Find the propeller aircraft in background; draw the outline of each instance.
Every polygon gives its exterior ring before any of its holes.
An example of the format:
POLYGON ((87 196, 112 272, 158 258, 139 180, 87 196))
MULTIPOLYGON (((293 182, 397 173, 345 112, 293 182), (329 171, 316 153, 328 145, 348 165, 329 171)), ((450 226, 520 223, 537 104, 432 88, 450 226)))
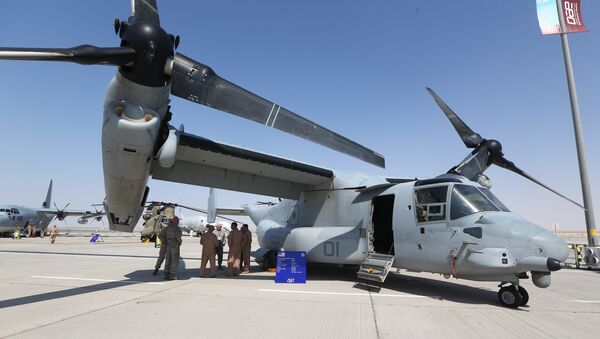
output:
POLYGON ((263 98, 217 75, 210 67, 176 51, 180 38, 162 29, 155 0, 132 0, 132 14, 127 21, 115 20, 114 29, 120 40, 118 47, 104 48, 86 45, 69 48, 0 48, 0 59, 64 61, 90 65, 117 66, 116 74, 110 82, 105 98, 102 128, 102 151, 105 191, 104 207, 111 230, 131 232, 143 213, 148 195, 148 178, 278 197, 285 199, 274 205, 245 206, 244 210, 257 225, 257 235, 261 248, 256 255, 267 260, 279 249, 307 251, 307 262, 315 262, 362 265, 358 277, 383 281, 391 267, 438 273, 465 279, 501 282, 498 297, 503 306, 518 307, 528 303, 528 292, 518 283, 530 275, 536 287, 550 286, 550 271, 559 270, 568 253, 565 242, 546 230, 509 211, 489 190, 489 179, 482 173, 493 164, 508 169, 558 194, 504 158, 500 142, 487 140, 471 130, 433 91, 429 91, 456 129, 466 146, 474 151, 447 173, 435 178, 422 180, 380 177, 353 172, 340 172, 218 142, 187 133, 168 124, 171 118, 171 95, 238 116, 300 137, 381 167, 386 165, 382 155, 263 98))
POLYGON ((17 230, 21 231, 29 224, 33 224, 36 229, 36 235, 45 233, 50 223, 56 219, 62 221, 67 217, 72 216, 79 216, 78 222, 81 224, 87 223, 90 218, 96 219, 101 218, 104 214, 96 210, 95 212, 87 211, 67 210, 68 204, 60 210, 54 202, 55 209, 51 208, 52 198, 52 187, 53 183, 51 179, 45 200, 42 204, 42 208, 38 208, 10 205, 0 205, 0 235, 11 235, 17 230))

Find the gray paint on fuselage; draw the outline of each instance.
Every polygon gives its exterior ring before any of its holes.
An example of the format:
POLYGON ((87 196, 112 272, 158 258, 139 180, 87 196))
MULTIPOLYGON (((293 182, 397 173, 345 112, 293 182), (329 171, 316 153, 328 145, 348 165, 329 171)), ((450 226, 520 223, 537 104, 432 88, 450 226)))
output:
POLYGON ((37 209, 33 209, 21 206, 13 205, 1 205, 0 210, 12 210, 16 209, 20 213, 16 214, 9 212, 0 212, 0 233, 13 232, 24 227, 29 223, 33 223, 37 228, 43 231, 46 230, 51 219, 43 214, 39 214, 37 209))
POLYGON ((342 173, 342 178, 333 186, 347 189, 313 191, 303 192, 297 201, 286 200, 274 206, 247 206, 246 210, 256 225, 259 243, 263 248, 307 251, 307 262, 350 264, 361 264, 368 252, 367 229, 369 222, 372 200, 375 196, 395 195, 392 221, 395 255, 394 267, 418 271, 436 272, 474 280, 490 280, 513 281, 516 273, 531 270, 548 271, 545 261, 549 257, 565 261, 567 252, 565 243, 548 231, 527 221, 515 213, 503 211, 487 211, 470 214, 454 220, 450 218, 451 197, 453 185, 457 184, 482 187, 475 183, 459 177, 461 183, 449 182, 418 187, 448 186, 445 219, 440 221, 417 222, 414 196, 415 182, 405 182, 388 187, 361 191, 349 187, 361 187, 361 183, 350 179, 342 173), (481 227, 481 237, 476 237, 463 230, 472 227, 481 227))

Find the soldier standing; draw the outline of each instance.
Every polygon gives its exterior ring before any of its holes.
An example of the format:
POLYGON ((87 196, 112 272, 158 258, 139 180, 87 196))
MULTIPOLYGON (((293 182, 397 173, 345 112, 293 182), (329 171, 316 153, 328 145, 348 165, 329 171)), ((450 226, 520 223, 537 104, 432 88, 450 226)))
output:
POLYGON ((241 231, 243 236, 242 243, 242 267, 243 265, 242 273, 250 273, 250 256, 252 239, 252 235, 249 229, 247 224, 242 224, 241 231))
POLYGON ((214 234, 216 235, 218 242, 217 250, 216 255, 217 253, 217 259, 218 269, 222 271, 223 251, 224 247, 227 242, 227 240, 228 232, 224 229, 222 228, 222 224, 217 224, 216 226, 216 230, 214 234))
POLYGON ((200 242, 202 246, 202 254, 200 270, 199 276, 204 277, 207 260, 210 264, 210 271, 211 273, 209 277, 213 277, 216 276, 215 256, 218 244, 217 236, 213 233, 214 229, 214 225, 208 225, 206 233, 202 234, 200 242))
POLYGON ((182 232, 179 226, 179 219, 177 216, 173 216, 169 221, 165 231, 166 241, 166 252, 165 275, 165 279, 172 280, 177 280, 178 278, 176 275, 179 262, 180 254, 180 248, 182 241, 182 232))
POLYGON ((243 237, 242 233, 237 228, 237 223, 233 222, 231 225, 231 230, 228 236, 228 241, 229 249, 227 265, 228 266, 227 275, 230 276, 238 276, 239 274, 240 267, 241 249, 243 237))
POLYGON ((165 258, 167 246, 166 241, 166 231, 167 227, 162 227, 159 232, 158 237, 160 244, 159 256, 158 256, 154 271, 153 270, 153 275, 157 275, 159 270, 162 265, 165 258))

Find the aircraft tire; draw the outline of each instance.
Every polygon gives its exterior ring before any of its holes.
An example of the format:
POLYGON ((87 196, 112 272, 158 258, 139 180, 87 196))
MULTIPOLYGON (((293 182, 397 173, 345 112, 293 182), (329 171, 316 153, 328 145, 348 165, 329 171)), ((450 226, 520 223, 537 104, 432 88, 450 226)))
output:
POLYGON ((521 306, 527 305, 527 304, 529 300, 529 295, 527 291, 521 286, 519 286, 518 291, 522 298, 521 306))
POLYGON ((516 288, 512 286, 506 286, 501 288, 498 293, 498 298, 501 304, 504 306, 512 308, 516 308, 522 305, 523 298, 516 288))

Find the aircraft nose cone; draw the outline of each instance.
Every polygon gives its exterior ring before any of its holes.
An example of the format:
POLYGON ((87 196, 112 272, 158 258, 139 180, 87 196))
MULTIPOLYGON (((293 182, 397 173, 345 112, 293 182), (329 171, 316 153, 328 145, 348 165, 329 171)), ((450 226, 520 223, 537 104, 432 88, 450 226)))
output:
POLYGON ((561 262, 565 261, 568 257, 568 248, 566 242, 560 238, 549 231, 543 230, 532 237, 531 242, 537 246, 538 254, 549 258, 547 265, 549 270, 555 270, 556 266, 561 262))

